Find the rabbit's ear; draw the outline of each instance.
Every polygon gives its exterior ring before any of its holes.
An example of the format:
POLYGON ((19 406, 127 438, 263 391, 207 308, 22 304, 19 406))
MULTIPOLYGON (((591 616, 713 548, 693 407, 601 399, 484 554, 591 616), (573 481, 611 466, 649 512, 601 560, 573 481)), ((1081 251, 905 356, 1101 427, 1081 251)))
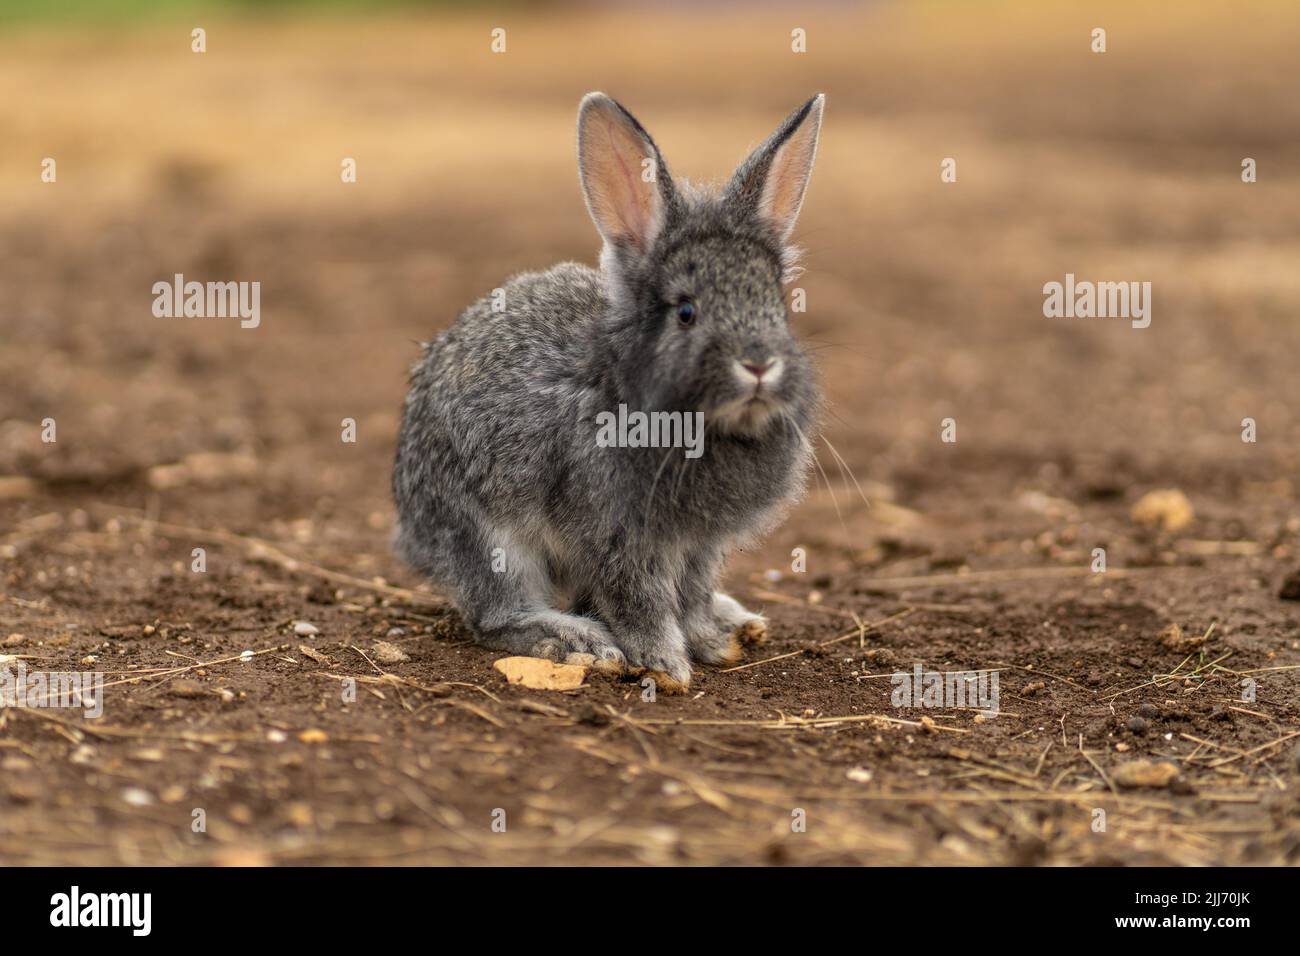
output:
POLYGON ((726 189, 727 198, 747 212, 769 223, 783 242, 790 236, 801 207, 814 162, 823 112, 824 94, 817 94, 788 117, 777 130, 740 165, 726 189))
POLYGON ((648 251, 663 225, 674 195, 672 179, 654 142, 637 120, 616 101, 602 93, 592 92, 582 99, 578 119, 578 154, 580 178, 588 210, 602 237, 611 246, 631 242, 642 252, 648 251))

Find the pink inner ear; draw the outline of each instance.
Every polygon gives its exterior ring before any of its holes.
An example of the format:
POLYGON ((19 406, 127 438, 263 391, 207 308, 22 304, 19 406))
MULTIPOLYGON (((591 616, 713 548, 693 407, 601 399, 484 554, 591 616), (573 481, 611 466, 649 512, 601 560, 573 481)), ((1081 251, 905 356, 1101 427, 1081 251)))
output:
POLYGON ((792 229, 804 194, 813 160, 813 144, 812 129, 801 128, 777 151, 764 187, 761 206, 764 212, 784 234, 792 229))
POLYGON ((605 148, 590 148, 588 159, 595 210, 602 231, 613 237, 627 237, 644 248, 652 221, 653 190, 640 177, 640 161, 632 162, 642 151, 637 138, 619 118, 605 115, 603 110, 599 120, 603 125, 605 148))
POLYGON ((623 184, 623 190, 627 201, 621 204, 627 208, 618 211, 620 218, 634 239, 639 240, 644 233, 647 222, 636 182, 636 177, 625 156, 615 135, 614 125, 610 123, 607 127, 607 131, 611 154, 619 167, 618 172, 623 184))

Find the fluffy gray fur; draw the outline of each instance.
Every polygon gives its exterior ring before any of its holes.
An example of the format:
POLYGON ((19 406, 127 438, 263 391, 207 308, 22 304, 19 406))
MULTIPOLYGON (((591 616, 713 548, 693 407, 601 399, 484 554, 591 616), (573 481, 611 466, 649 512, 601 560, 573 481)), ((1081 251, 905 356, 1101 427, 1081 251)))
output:
POLYGON ((762 619, 716 589, 726 555, 769 529, 804 488, 820 397, 812 367, 790 330, 782 284, 794 256, 785 242, 808 178, 804 169, 792 215, 774 222, 764 204, 764 187, 783 145, 798 135, 810 171, 822 106, 819 95, 794 112, 743 164, 723 190, 703 190, 673 179, 648 133, 623 108, 602 94, 589 94, 579 113, 580 158, 601 146, 581 139, 589 127, 633 137, 656 165, 656 218, 635 242, 614 233, 597 216, 592 170, 582 168, 584 190, 606 241, 599 271, 573 262, 511 278, 504 287, 505 310, 493 312, 491 296, 472 304, 449 329, 429 343, 412 372, 392 481, 400 520, 396 546, 409 563, 450 595, 483 646, 561 660, 573 652, 656 671, 685 684, 692 659, 711 663, 727 656, 736 628, 762 619), (703 457, 688 460, 679 449, 597 447, 597 415, 622 405, 630 410, 703 411, 706 423, 703 457), (780 378, 766 387, 745 380, 735 364, 775 359, 780 361, 780 378), (696 319, 687 326, 679 313, 681 301, 693 303, 696 319))

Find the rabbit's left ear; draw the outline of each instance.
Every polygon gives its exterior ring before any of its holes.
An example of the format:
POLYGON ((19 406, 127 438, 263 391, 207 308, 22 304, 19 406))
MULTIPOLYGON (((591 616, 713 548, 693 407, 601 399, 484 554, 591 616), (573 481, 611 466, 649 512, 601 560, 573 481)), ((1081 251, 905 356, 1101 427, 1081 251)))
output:
POLYGON ((726 189, 727 199, 770 225, 783 242, 792 232, 803 201, 815 158, 823 110, 824 94, 817 94, 788 117, 777 130, 740 165, 726 189))

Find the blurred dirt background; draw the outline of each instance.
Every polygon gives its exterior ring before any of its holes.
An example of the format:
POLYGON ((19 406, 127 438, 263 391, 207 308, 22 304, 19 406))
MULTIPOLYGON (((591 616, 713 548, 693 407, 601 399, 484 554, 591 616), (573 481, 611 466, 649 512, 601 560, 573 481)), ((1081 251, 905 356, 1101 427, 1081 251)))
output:
POLYGON ((101 720, 51 709, 0 710, 0 863, 598 863, 1287 864, 1300 860, 1300 602, 1300 511, 1300 233, 1300 108, 1295 4, 1234 4, 887 3, 814 7, 481 7, 251 14, 225 8, 182 16, 0 22, 0 652, 39 670, 102 670, 110 683, 101 720), (808 308, 795 322, 821 361, 831 406, 825 434, 857 477, 870 508, 824 445, 825 478, 769 542, 731 562, 731 592, 771 616, 772 639, 736 670, 699 670, 689 696, 643 701, 638 685, 595 676, 569 693, 508 687, 457 622, 390 553, 389 467, 407 369, 424 341, 510 272, 595 257, 597 242, 577 189, 572 126, 580 95, 594 88, 616 95, 649 127, 678 175, 719 179, 793 107, 819 89, 829 96, 822 145, 800 228, 808 308), (916 661, 934 670, 1000 669, 1003 714, 891 708, 889 674, 916 661), (1153 324, 1043 318, 1041 286, 1065 276, 1153 283, 1153 324), (152 284, 180 272, 189 279, 262 282, 262 323, 152 317, 152 284), (1185 495, 1149 522, 1133 518, 1146 494, 1174 488, 1185 495), (1139 759, 1172 764, 1178 776, 1125 787, 1139 759), (191 27, 207 29, 208 53, 190 53, 191 27), (342 158, 357 159, 358 183, 340 183, 342 158), (1108 53, 1089 52, 1095 26, 1108 30, 1108 53), (792 28, 807 30, 808 53, 790 53, 792 28), (958 182, 940 183, 942 158, 957 159, 958 182), (1242 158, 1257 159, 1259 182, 1241 182, 1242 158), (42 158, 57 159, 57 183, 40 182, 42 158), (507 29, 506 53, 489 52, 493 27, 507 29), (791 573, 792 548, 807 549, 807 573, 791 573), (360 680, 356 702, 341 701, 343 677, 360 680), (207 572, 190 571, 193 548, 207 548, 207 572), (342 419, 357 421, 357 443, 340 441, 342 419), (957 420, 957 443, 939 441, 946 417, 957 420), (1107 573, 1089 570, 1096 547, 1107 549, 1107 573), (1258 442, 1240 440, 1244 417, 1257 421, 1258 442), (43 419, 56 419, 57 442, 41 442, 43 419))

